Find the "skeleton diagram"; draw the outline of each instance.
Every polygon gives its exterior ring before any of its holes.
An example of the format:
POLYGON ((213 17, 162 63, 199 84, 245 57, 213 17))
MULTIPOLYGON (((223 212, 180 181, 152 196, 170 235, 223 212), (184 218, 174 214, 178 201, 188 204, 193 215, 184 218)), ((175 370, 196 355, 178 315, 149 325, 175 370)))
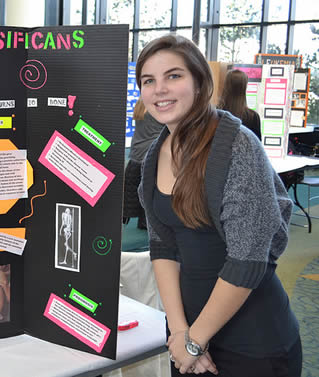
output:
MULTIPOLYGON (((69 252, 71 252, 72 258, 72 268, 76 267, 75 266, 76 261, 77 257, 77 253, 73 251, 73 250, 69 244, 69 241, 73 233, 73 216, 72 216, 70 208, 66 208, 64 212, 62 212, 62 222, 59 233, 61 237, 63 231, 65 251, 64 260, 59 264, 67 264, 67 259, 69 252)), ((71 240, 71 244, 73 244, 72 239, 71 240)))

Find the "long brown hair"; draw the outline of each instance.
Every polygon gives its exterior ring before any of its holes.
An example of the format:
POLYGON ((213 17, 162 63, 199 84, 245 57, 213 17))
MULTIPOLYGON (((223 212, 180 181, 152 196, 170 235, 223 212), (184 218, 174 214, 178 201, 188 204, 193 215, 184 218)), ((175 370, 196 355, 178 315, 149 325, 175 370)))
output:
POLYGON ((133 119, 136 120, 143 120, 144 118, 145 112, 146 110, 143 101, 139 98, 136 103, 134 108, 133 115, 133 119))
POLYGON ((213 91, 213 81, 210 68, 204 56, 193 42, 179 35, 170 34, 151 41, 140 53, 136 66, 136 80, 141 90, 141 73, 143 66, 148 59, 160 50, 165 50, 176 54, 180 56, 191 73, 194 80, 196 90, 194 102, 191 108, 180 121, 174 132, 171 145, 173 169, 176 180, 173 190, 172 205, 176 213, 186 226, 195 228, 203 224, 210 224, 211 222, 208 212, 204 181, 207 160, 210 147, 217 125, 217 117, 216 112, 211 106, 210 102, 213 91))
POLYGON ((248 81, 248 77, 245 72, 237 69, 234 70, 228 71, 226 75, 222 94, 218 104, 218 108, 229 111, 235 116, 241 119, 249 112, 246 99, 246 92, 248 81))

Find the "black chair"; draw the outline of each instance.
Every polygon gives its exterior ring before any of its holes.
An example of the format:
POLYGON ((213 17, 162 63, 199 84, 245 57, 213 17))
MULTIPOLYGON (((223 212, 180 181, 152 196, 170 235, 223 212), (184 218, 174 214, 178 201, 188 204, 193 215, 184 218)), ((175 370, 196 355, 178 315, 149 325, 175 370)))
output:
POLYGON ((304 175, 304 171, 302 168, 301 170, 291 171, 283 173, 280 173, 279 175, 283 182, 287 190, 288 191, 291 187, 293 190, 294 198, 293 200, 295 205, 303 212, 302 216, 305 216, 307 220, 308 225, 302 225, 294 223, 290 224, 297 226, 306 227, 308 228, 308 233, 311 233, 312 228, 312 224, 311 219, 308 213, 298 200, 297 185, 299 184, 305 179, 304 175))
MULTIPOLYGON (((310 220, 310 229, 309 226, 309 219, 308 222, 308 226, 309 234, 311 231, 311 219, 319 219, 319 217, 318 216, 314 216, 310 214, 310 204, 311 200, 319 198, 319 195, 311 196, 311 187, 319 187, 319 177, 305 177, 297 184, 302 184, 307 186, 308 188, 307 203, 307 211, 303 210, 303 214, 296 214, 294 215, 301 216, 306 216, 308 220, 309 218, 310 220)), ((297 193, 297 192, 296 191, 295 197, 296 199, 297 193)), ((297 191, 297 187, 296 190, 297 191)))

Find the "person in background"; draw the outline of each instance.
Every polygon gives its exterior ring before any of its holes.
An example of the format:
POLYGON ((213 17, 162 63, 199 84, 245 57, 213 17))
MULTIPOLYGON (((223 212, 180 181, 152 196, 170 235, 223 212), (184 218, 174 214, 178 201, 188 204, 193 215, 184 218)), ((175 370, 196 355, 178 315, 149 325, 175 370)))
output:
POLYGON ((261 135, 260 118, 258 113, 251 109, 247 108, 246 93, 248 81, 248 76, 242 70, 235 69, 227 72, 225 79, 223 90, 221 97, 217 106, 220 109, 227 110, 235 116, 241 119, 243 125, 247 127, 256 134, 260 141, 261 139, 261 135))
POLYGON ((161 298, 167 317, 167 344, 170 354, 172 376, 199 374, 206 376, 217 374, 222 377, 301 377, 302 355, 298 322, 290 307, 289 300, 276 274, 276 261, 285 250, 288 240, 288 228, 292 210, 292 203, 280 179, 272 167, 259 139, 229 112, 213 108, 210 103, 213 90, 213 81, 208 63, 195 44, 182 36, 170 34, 151 41, 140 53, 136 67, 136 78, 145 108, 157 121, 166 125, 157 139, 150 147, 143 162, 139 196, 146 213, 151 258, 161 298))
POLYGON ((133 118, 135 121, 135 129, 132 140, 131 145, 128 164, 125 170, 124 187, 124 198, 123 219, 123 223, 127 224, 131 218, 138 217, 138 228, 142 229, 146 229, 145 215, 144 210, 140 204, 138 196, 137 189, 141 179, 141 164, 148 149, 152 142, 155 140, 164 126, 158 122, 146 111, 142 101, 139 99, 134 108, 133 118))

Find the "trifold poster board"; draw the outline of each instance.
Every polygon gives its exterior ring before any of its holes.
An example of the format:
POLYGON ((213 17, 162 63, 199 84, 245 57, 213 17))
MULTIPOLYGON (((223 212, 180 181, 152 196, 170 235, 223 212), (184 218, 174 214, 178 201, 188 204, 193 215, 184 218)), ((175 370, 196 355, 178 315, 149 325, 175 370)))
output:
POLYGON ((270 158, 283 158, 286 156, 288 145, 289 124, 291 113, 291 102, 293 86, 294 65, 272 65, 264 64, 262 72, 262 81, 260 89, 260 94, 259 113, 261 120, 262 143, 267 154, 270 158))
POLYGON ((310 68, 302 68, 302 55, 261 54, 255 54, 255 63, 263 64, 282 65, 294 65, 294 84, 292 96, 291 107, 291 116, 289 125, 293 127, 306 127, 307 123, 308 101, 309 96, 310 76, 310 68))
POLYGON ((0 251, 0 338, 26 333, 51 342, 115 359, 116 355, 121 237, 123 179, 126 117, 128 25, 91 25, 93 26, 21 28, 0 27, 0 251))

